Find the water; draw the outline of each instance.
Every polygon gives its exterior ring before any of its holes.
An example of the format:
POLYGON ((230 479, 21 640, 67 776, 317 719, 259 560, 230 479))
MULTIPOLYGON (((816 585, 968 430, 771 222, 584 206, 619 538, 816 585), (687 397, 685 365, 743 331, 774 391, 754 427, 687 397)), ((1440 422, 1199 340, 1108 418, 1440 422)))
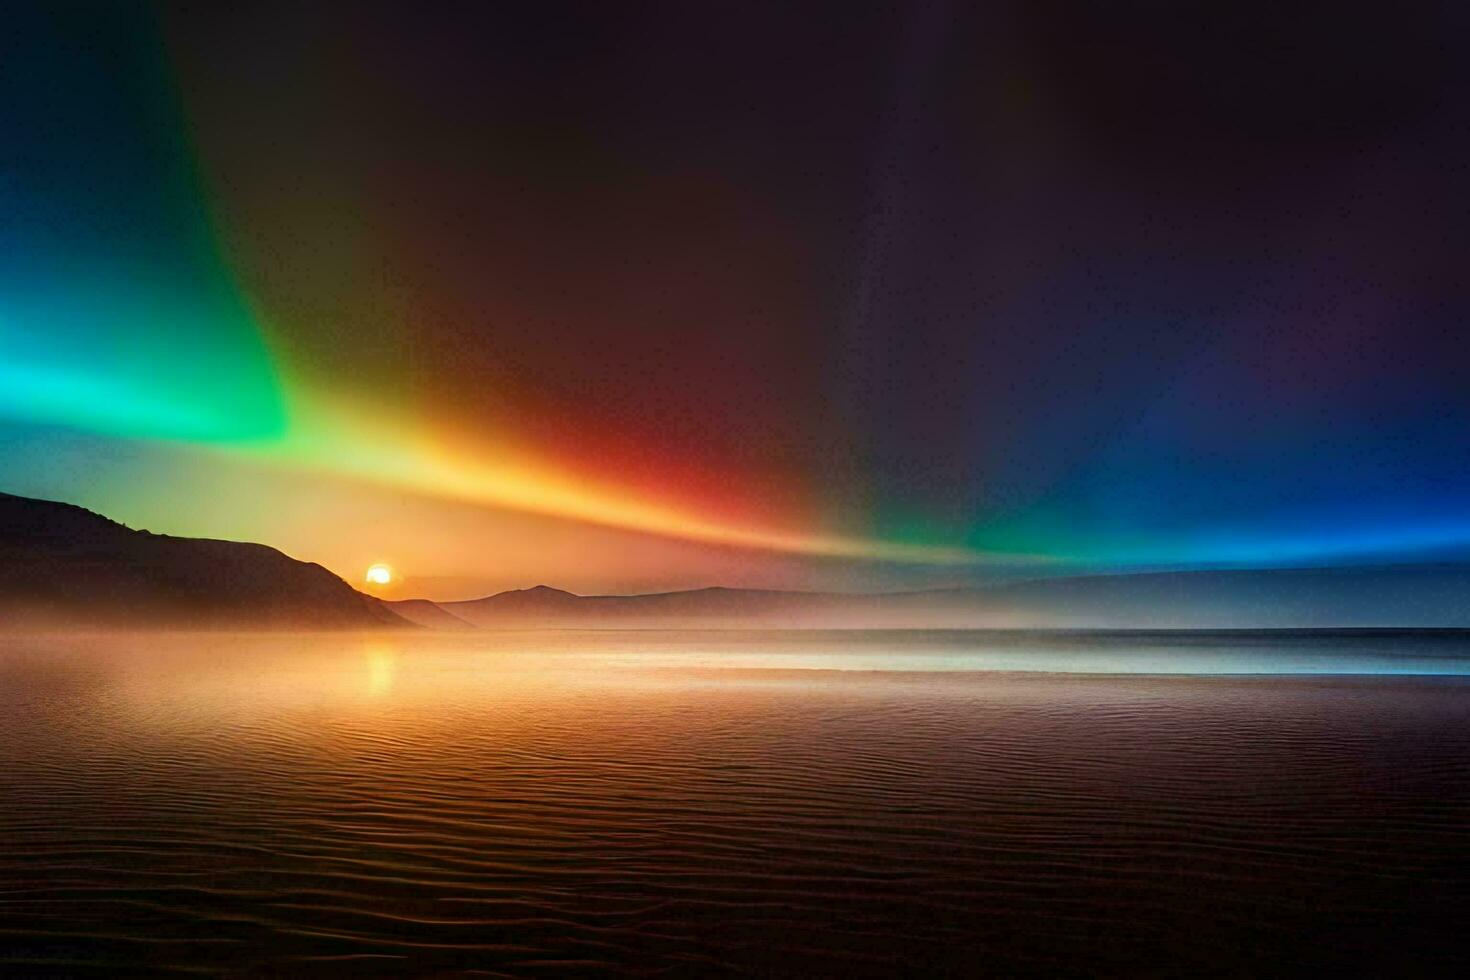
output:
POLYGON ((6 974, 228 973, 563 974, 1275 973, 1341 968, 1443 974, 1470 961, 1459 939, 1470 899, 1470 679, 1470 642, 1452 636, 1106 636, 940 633, 561 633, 399 637, 201 636, 8 638, 0 643, 0 966, 6 974))

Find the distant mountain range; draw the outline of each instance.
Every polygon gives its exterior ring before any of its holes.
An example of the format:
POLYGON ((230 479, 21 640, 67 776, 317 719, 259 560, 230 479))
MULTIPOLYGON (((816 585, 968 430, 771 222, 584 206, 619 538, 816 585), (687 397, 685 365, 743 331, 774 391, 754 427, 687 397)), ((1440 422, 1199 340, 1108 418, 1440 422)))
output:
POLYGON ((1470 627, 1470 567, 1455 565, 1397 565, 1370 567, 1188 571, 1041 579, 979 588, 866 595, 748 590, 719 588, 629 596, 580 596, 543 586, 469 601, 438 603, 438 608, 465 622, 481 628, 533 627, 630 628, 686 627, 855 628, 1029 628, 1180 629, 1380 627, 1470 627))
POLYGON ((816 593, 717 588, 626 596, 583 596, 544 586, 459 602, 384 601, 362 594, 319 565, 298 561, 264 545, 173 537, 134 530, 73 505, 0 494, 0 621, 7 625, 162 625, 279 628, 370 628, 415 626, 438 630, 533 628, 998 628, 1152 629, 1470 627, 1470 565, 1430 564, 1288 569, 1214 570, 1048 578, 967 589, 877 594, 816 593))

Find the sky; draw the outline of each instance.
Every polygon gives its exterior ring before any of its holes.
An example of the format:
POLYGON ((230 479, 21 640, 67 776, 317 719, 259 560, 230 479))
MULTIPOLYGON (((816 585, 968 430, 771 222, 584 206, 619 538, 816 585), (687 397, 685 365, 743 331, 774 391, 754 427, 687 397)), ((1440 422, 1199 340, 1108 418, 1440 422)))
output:
POLYGON ((1387 11, 1340 3, 866 3, 179 5, 21 0, 0 39, 0 490, 71 501, 156 532, 263 541, 359 582, 375 561, 396 570, 386 595, 454 599, 544 582, 582 592, 622 592, 721 585, 852 590, 915 588, 1106 570, 1465 559, 1470 553, 1470 113, 1470 24, 1454 4, 1409 3, 1387 11))

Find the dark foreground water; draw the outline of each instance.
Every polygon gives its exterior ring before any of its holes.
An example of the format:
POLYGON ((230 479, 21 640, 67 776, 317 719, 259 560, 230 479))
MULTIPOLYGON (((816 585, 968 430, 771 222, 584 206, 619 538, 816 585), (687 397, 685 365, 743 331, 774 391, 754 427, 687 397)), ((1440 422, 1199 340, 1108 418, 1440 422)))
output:
POLYGON ((1448 637, 1047 637, 922 634, 561 633, 410 637, 189 637, 0 639, 0 974, 343 973, 912 975, 942 973, 1276 974, 1327 969, 1452 975, 1470 962, 1470 679, 1470 644, 1448 637))

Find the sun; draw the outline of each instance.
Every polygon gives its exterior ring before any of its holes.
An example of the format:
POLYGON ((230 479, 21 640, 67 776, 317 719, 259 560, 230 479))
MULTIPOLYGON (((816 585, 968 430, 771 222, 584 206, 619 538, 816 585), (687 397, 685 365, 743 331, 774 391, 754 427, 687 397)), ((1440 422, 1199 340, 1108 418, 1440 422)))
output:
POLYGON ((367 582, 374 585, 387 585, 393 580, 393 570, 386 564, 378 563, 372 565, 367 569, 365 577, 367 582))

